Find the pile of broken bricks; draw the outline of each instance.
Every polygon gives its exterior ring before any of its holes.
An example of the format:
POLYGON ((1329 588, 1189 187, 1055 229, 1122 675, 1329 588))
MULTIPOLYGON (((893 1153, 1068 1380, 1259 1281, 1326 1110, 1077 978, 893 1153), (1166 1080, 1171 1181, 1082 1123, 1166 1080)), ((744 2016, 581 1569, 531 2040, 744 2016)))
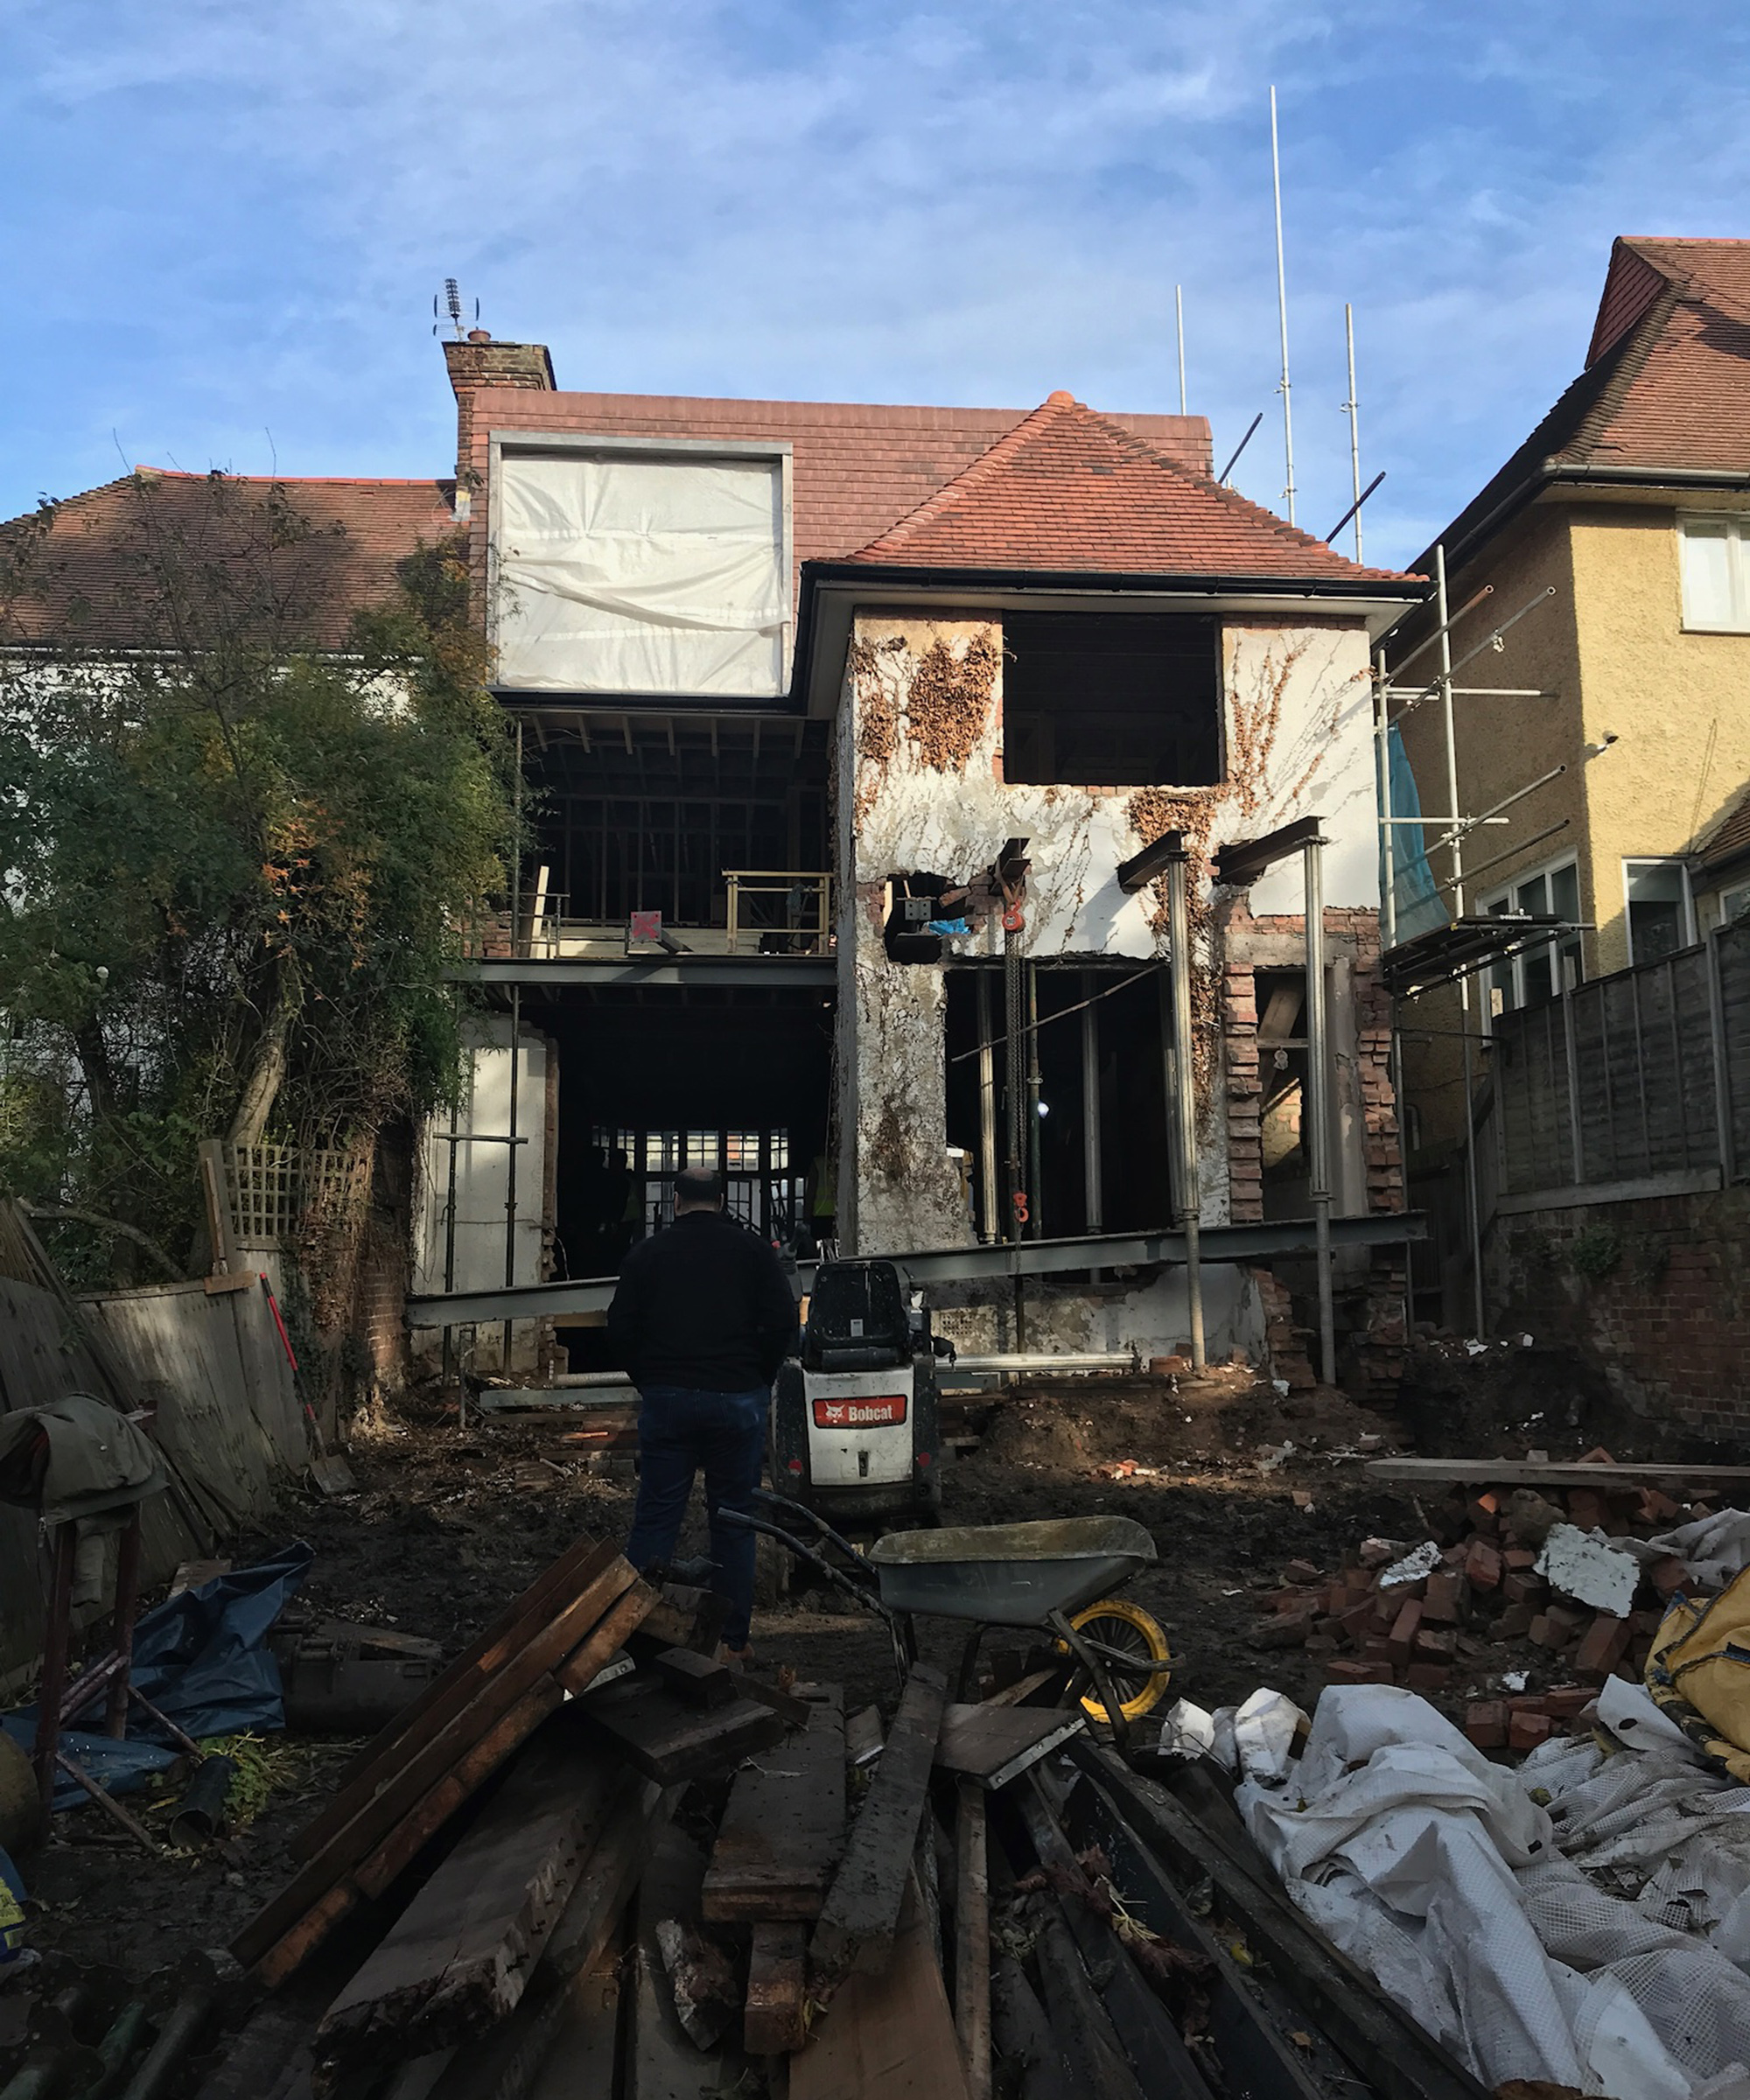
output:
POLYGON ((1589 1715, 1599 1688, 1612 1673, 1639 1679, 1670 1597, 1689 1584, 1682 1560, 1632 1556, 1613 1541, 1644 1538, 1711 1512, 1705 1503, 1679 1504, 1656 1488, 1627 1484, 1623 1488, 1457 1492, 1429 1516, 1432 1536, 1413 1550, 1403 1542, 1368 1539, 1334 1578, 1304 1559, 1289 1563, 1256 1637, 1261 1647, 1298 1648, 1321 1662, 1329 1683, 1396 1684, 1437 1698, 1488 1689, 1492 1696, 1469 1699, 1462 1725, 1478 1748, 1527 1751, 1589 1715), (1502 1647, 1522 1642, 1540 1653, 1523 1657, 1530 1668, 1559 1680, 1544 1690, 1504 1689, 1500 1682, 1516 1658, 1501 1655, 1502 1647))

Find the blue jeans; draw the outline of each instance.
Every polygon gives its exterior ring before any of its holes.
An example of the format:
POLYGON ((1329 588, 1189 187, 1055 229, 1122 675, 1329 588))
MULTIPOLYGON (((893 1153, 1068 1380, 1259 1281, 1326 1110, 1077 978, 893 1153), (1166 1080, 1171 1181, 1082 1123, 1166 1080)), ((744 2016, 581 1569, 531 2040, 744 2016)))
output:
POLYGON ((755 1574, 755 1534, 718 1522, 720 1507, 752 1515, 764 1456, 769 1389, 727 1394, 694 1389, 652 1386, 641 1390, 639 1422, 640 1481, 626 1557, 640 1571, 673 1558, 696 1472, 704 1470, 712 1560, 718 1564, 710 1587, 729 1603, 722 1638, 727 1646, 739 1649, 748 1643, 755 1574))

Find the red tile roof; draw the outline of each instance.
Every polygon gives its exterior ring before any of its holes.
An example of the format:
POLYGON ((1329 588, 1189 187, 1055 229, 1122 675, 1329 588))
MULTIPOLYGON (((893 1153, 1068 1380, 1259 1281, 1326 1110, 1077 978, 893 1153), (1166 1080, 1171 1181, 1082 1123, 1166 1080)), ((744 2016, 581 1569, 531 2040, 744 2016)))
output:
MULTIPOLYGON (((31 585, 0 608, 0 620, 25 639, 75 636, 100 645, 144 645, 162 610, 146 602, 140 564, 149 534, 178 542, 191 562, 223 561, 270 579, 276 609, 292 630, 318 647, 344 644, 354 612, 388 595, 399 562, 417 548, 454 533, 452 481, 221 477, 142 469, 132 475, 72 497, 55 507, 46 542, 29 563, 31 585), (308 528, 288 538, 284 527, 288 514, 308 528)), ((32 519, 0 523, 0 559, 28 537, 32 519)))
POLYGON ((1170 460, 1133 432, 1059 391, 953 480, 854 555, 858 564, 965 570, 1340 581, 1403 581, 1396 572, 1360 567, 1333 549, 1198 472, 1170 460))
MULTIPOLYGON (((793 540, 798 563, 846 559, 912 512, 1026 420, 1026 410, 636 396, 495 388, 473 392, 469 398, 472 471, 486 486, 489 435, 496 431, 791 444, 793 540)), ((1207 418, 1129 413, 1108 418, 1195 476, 1208 474, 1211 438, 1207 418)), ((476 559, 484 559, 486 504, 475 502, 476 559)))
MULTIPOLYGON (((1619 237, 1614 243, 1585 368, 1493 477, 1443 532, 1449 570, 1455 570, 1551 480, 1607 480, 1613 467, 1675 477, 1750 472, 1750 241, 1619 237)), ((1432 563, 1432 545, 1418 565, 1432 563)))
POLYGON ((1750 240, 1624 239, 1615 242, 1594 341, 1607 335, 1606 315, 1625 353, 1612 381, 1558 455, 1564 461, 1685 470, 1750 470, 1750 240))
POLYGON ((1690 849, 1705 871, 1716 872, 1750 857, 1750 786, 1740 789, 1722 814, 1702 833, 1690 849))

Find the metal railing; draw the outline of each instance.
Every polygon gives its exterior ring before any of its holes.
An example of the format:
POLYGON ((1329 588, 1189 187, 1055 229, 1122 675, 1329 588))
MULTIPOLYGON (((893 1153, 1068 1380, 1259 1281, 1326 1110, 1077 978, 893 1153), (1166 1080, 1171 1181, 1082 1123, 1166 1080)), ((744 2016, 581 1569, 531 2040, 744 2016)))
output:
MULTIPOLYGON (((827 956, 834 951, 833 876, 821 871, 732 870, 723 875, 722 922, 703 925, 664 918, 662 933, 675 936, 679 952, 717 956, 827 956)), ((623 952, 631 934, 630 920, 598 921, 570 916, 568 897, 542 886, 525 892, 514 920, 508 911, 485 914, 464 928, 463 951, 466 959, 552 959, 595 952, 623 952)))
POLYGON ((1740 1160, 1750 1163, 1750 923, 1740 922, 1711 933, 1704 942, 1651 962, 1579 984, 1547 1002, 1498 1017, 1493 1025, 1491 1124, 1497 1208, 1529 1207, 1513 1199, 1578 1188, 1645 1193, 1652 1186, 1716 1186, 1737 1179, 1740 1160))
POLYGON ((832 876, 828 872, 724 871, 727 892, 725 930, 728 954, 779 953, 794 956, 825 956, 832 947, 832 876))

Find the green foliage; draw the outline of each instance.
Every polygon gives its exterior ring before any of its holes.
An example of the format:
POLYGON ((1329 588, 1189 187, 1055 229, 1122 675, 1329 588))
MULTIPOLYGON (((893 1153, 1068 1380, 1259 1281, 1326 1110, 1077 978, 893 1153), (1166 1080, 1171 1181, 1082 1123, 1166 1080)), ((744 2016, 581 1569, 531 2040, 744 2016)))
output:
POLYGON ((1592 1226, 1579 1231, 1567 1243, 1566 1252, 1569 1267, 1576 1273, 1590 1281, 1598 1282, 1614 1270, 1622 1257, 1623 1243, 1620 1234, 1607 1226, 1592 1226))
MULTIPOLYGON (((0 636, 31 643, 0 662, 0 1190, 129 1225, 186 1259, 200 1229, 193 1146, 201 1137, 272 1135, 317 1146, 366 1142, 389 1119, 425 1111, 454 1086, 459 1054, 452 966, 464 923, 502 883, 512 834, 511 757, 501 719, 486 690, 486 648, 467 621, 467 579, 458 543, 424 548, 402 565, 396 590, 337 626, 332 598, 358 559, 338 530, 312 531, 282 489, 136 475, 121 488, 95 593, 88 549, 58 537, 53 514, 16 529, 0 553, 0 636)), ((94 1281, 136 1260, 138 1242, 82 1226, 61 1228, 61 1257, 94 1281)))

